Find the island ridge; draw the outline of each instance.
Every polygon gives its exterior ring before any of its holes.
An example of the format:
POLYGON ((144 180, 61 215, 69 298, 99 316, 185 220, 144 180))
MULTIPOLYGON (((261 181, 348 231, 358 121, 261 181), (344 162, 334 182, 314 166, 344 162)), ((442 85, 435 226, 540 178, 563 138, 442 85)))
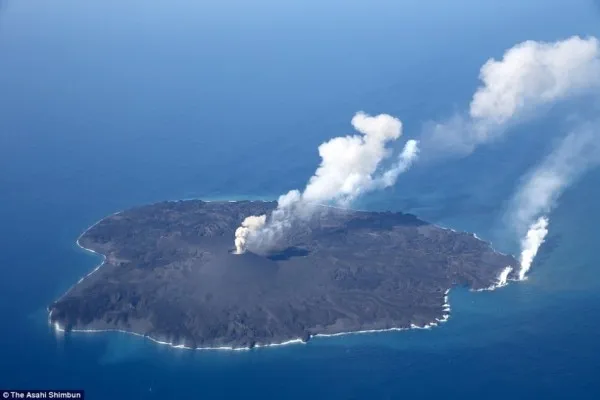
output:
MULTIPOLYGON (((487 243, 470 234, 452 231, 423 221, 412 215, 392 212, 366 212, 323 207, 309 219, 295 227, 277 249, 265 254, 232 254, 234 231, 245 217, 271 212, 277 203, 257 201, 213 202, 186 200, 163 202, 134 208, 107 217, 88 229, 78 240, 80 246, 106 256, 102 266, 76 284, 49 307, 49 321, 64 330, 120 330, 139 334, 161 341, 192 348, 222 347, 248 348, 300 339, 307 342, 314 335, 424 326, 447 318, 446 293, 455 286, 483 289, 495 285, 508 266, 516 271, 518 263, 514 257, 498 253, 487 243)), ((511 272, 509 278, 516 278, 516 272, 511 272)))

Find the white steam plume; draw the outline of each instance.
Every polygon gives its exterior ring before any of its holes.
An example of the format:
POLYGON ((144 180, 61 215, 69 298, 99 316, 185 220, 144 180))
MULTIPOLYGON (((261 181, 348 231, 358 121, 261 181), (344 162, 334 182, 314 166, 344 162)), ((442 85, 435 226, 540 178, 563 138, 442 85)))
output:
POLYGON ((585 39, 575 36, 564 40, 551 43, 528 41, 519 44, 508 50, 501 61, 490 59, 481 67, 480 76, 483 84, 474 95, 470 107, 470 115, 473 119, 504 123, 514 116, 543 104, 586 90, 600 83, 600 47, 598 39, 592 37, 585 39))
POLYGON ((235 234, 235 241, 236 253, 241 254, 246 244, 246 240, 249 233, 254 230, 258 229, 264 225, 266 221, 266 215, 259 216, 250 216, 244 219, 240 227, 237 228, 235 234))
POLYGON ((524 280, 536 255, 548 232, 549 219, 547 215, 552 210, 561 194, 586 171, 600 163, 600 136, 598 132, 598 124, 589 124, 570 133, 555 148, 526 178, 514 197, 510 208, 509 221, 516 229, 519 236, 523 238, 521 242, 521 268, 519 272, 519 278, 524 280))
POLYGON ((540 216, 535 222, 531 224, 525 236, 521 242, 521 253, 520 258, 521 268, 518 274, 519 280, 524 280, 539 249, 544 242, 547 234, 549 221, 546 216, 540 216))
POLYGON ((495 287, 501 287, 506 285, 508 280, 508 277, 513 270, 513 268, 509 266, 506 267, 506 268, 502 270, 498 277, 497 283, 496 283, 495 287))
POLYGON ((515 46, 506 51, 501 60, 489 59, 480 70, 481 86, 474 92, 467 116, 456 115, 447 121, 430 125, 424 133, 424 145, 428 150, 446 153, 469 154, 478 146, 496 139, 505 133, 507 125, 522 117, 527 115, 546 105, 600 88, 600 41, 594 37, 584 38, 574 36, 564 40, 553 42, 526 41, 515 46))
POLYGON ((382 187, 389 187, 394 185, 399 175, 409 169, 417 158, 419 153, 418 141, 414 140, 408 140, 405 145, 403 150, 400 154, 396 163, 388 170, 383 173, 378 181, 379 181, 382 187))
POLYGON ((382 161, 390 155, 390 151, 386 144, 399 138, 402 133, 402 125, 401 121, 389 115, 383 114, 373 117, 359 111, 353 118, 351 122, 353 126, 362 135, 354 135, 334 138, 320 145, 318 149, 321 159, 321 163, 314 175, 309 181, 302 195, 303 200, 310 202, 322 202, 333 201, 340 204, 346 205, 363 193, 372 189, 377 184, 373 176, 382 161))
MULTIPOLYGON (((318 146, 322 162, 303 192, 293 191, 281 197, 276 210, 262 224, 254 225, 245 221, 236 233, 236 248, 241 252, 249 245, 256 245, 274 240, 289 228, 296 218, 310 215, 315 203, 332 202, 345 206, 364 193, 393 185, 399 174, 408 169, 420 151, 469 154, 480 145, 492 141, 505 133, 508 125, 546 105, 600 88, 600 43, 596 37, 583 38, 575 36, 564 40, 553 42, 526 41, 507 50, 501 60, 490 59, 481 67, 480 76, 482 84, 473 95, 468 112, 432 126, 425 132, 421 141, 408 141, 395 163, 388 170, 381 171, 381 163, 391 155, 387 145, 401 137, 402 123, 397 119, 385 114, 372 117, 360 112, 352 119, 352 125, 361 134, 335 138, 318 146)), ((531 183, 525 185, 515 201, 515 223, 523 237, 530 226, 541 228, 542 224, 533 225, 547 213, 560 193, 580 173, 589 166, 591 161, 570 160, 568 154, 586 153, 586 149, 577 147, 579 141, 585 141, 588 134, 570 134, 561 145, 530 177, 531 183)))
POLYGON ((391 156, 392 150, 387 146, 402 136, 402 124, 400 120, 386 114, 371 116, 359 111, 352 119, 351 123, 359 134, 337 137, 321 144, 318 149, 321 162, 314 175, 310 178, 304 191, 293 190, 279 198, 276 210, 267 218, 260 224, 253 223, 257 217, 248 217, 236 231, 236 251, 241 254, 248 247, 261 248, 270 245, 285 233, 297 219, 309 217, 314 210, 315 204, 332 202, 341 206, 347 206, 359 196, 370 191, 388 187, 394 184, 400 174, 410 167, 418 155, 418 141, 409 140, 395 162, 388 168, 382 170, 382 162, 391 156))

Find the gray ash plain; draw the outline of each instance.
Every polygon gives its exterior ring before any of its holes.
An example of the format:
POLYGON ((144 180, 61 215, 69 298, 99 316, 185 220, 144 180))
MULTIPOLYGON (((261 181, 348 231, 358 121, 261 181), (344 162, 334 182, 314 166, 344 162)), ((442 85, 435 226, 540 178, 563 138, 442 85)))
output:
POLYGON ((495 252, 489 244, 467 233, 457 232, 427 223, 410 214, 387 212, 366 212, 323 207, 308 221, 295 228, 279 247, 267 254, 233 254, 234 231, 246 216, 269 213, 277 203, 256 201, 218 202, 186 200, 156 203, 127 210, 107 217, 88 229, 79 239, 79 245, 106 256, 103 265, 78 283, 49 307, 50 321, 66 330, 119 330, 140 334, 161 341, 192 348, 221 347, 239 348, 278 343, 300 338, 305 341, 314 335, 423 326, 444 317, 445 292, 456 285, 482 289, 494 285, 501 271, 511 265, 516 272, 517 259, 495 252))

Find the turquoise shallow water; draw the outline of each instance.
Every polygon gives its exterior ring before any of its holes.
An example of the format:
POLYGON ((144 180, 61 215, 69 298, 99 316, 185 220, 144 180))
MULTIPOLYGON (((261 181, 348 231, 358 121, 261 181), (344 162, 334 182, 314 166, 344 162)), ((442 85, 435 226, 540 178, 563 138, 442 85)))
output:
MULTIPOLYGON (((485 60, 524 39, 554 40, 573 34, 600 34, 600 10, 593 1, 477 1, 369 2, 254 2, 252 7, 238 1, 198 5, 192 2, 57 1, 50 4, 25 0, 0 2, 0 299, 0 387, 83 387, 91 399, 160 398, 304 398, 377 399, 453 397, 470 398, 598 398, 599 345, 597 341, 600 281, 596 254, 600 173, 592 172, 567 191, 551 216, 550 234, 527 281, 492 292, 472 293, 460 288, 451 292, 452 318, 438 329, 317 339, 308 344, 244 352, 180 351, 122 334, 56 336, 46 323, 45 306, 95 266, 99 259, 77 248, 74 241, 85 228, 108 213, 158 200, 198 197, 210 199, 273 198, 285 191, 303 185, 318 163, 316 147, 327 138, 350 132, 349 120, 356 110, 393 113, 404 120, 407 137, 415 136, 424 120, 444 117, 464 108, 477 84, 477 70, 485 60)), ((434 223, 474 232, 505 252, 516 252, 516 240, 505 228, 501 218, 520 175, 544 154, 562 128, 560 110, 519 127, 504 141, 484 149, 468 159, 416 166, 391 189, 362 199, 356 207, 410 211, 434 223)))

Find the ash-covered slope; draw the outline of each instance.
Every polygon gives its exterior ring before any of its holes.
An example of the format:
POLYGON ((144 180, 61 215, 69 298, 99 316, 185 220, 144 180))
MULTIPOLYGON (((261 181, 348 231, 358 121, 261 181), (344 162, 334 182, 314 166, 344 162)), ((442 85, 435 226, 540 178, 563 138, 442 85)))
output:
POLYGON ((146 335, 158 340, 193 347, 251 347, 257 344, 279 343, 297 338, 307 339, 314 335, 374 329, 407 328, 412 325, 423 326, 444 316, 445 291, 456 285, 466 285, 477 290, 494 284, 503 268, 519 265, 515 258, 497 253, 486 243, 469 234, 455 232, 426 223, 409 214, 348 211, 324 207, 302 226, 298 226, 280 247, 268 254, 232 254, 234 231, 246 216, 269 212, 277 205, 272 202, 208 202, 190 200, 161 203, 135 208, 105 218, 82 235, 79 245, 107 256, 103 266, 70 289, 65 295, 50 306, 50 320, 62 328, 98 330, 117 329, 146 335))

